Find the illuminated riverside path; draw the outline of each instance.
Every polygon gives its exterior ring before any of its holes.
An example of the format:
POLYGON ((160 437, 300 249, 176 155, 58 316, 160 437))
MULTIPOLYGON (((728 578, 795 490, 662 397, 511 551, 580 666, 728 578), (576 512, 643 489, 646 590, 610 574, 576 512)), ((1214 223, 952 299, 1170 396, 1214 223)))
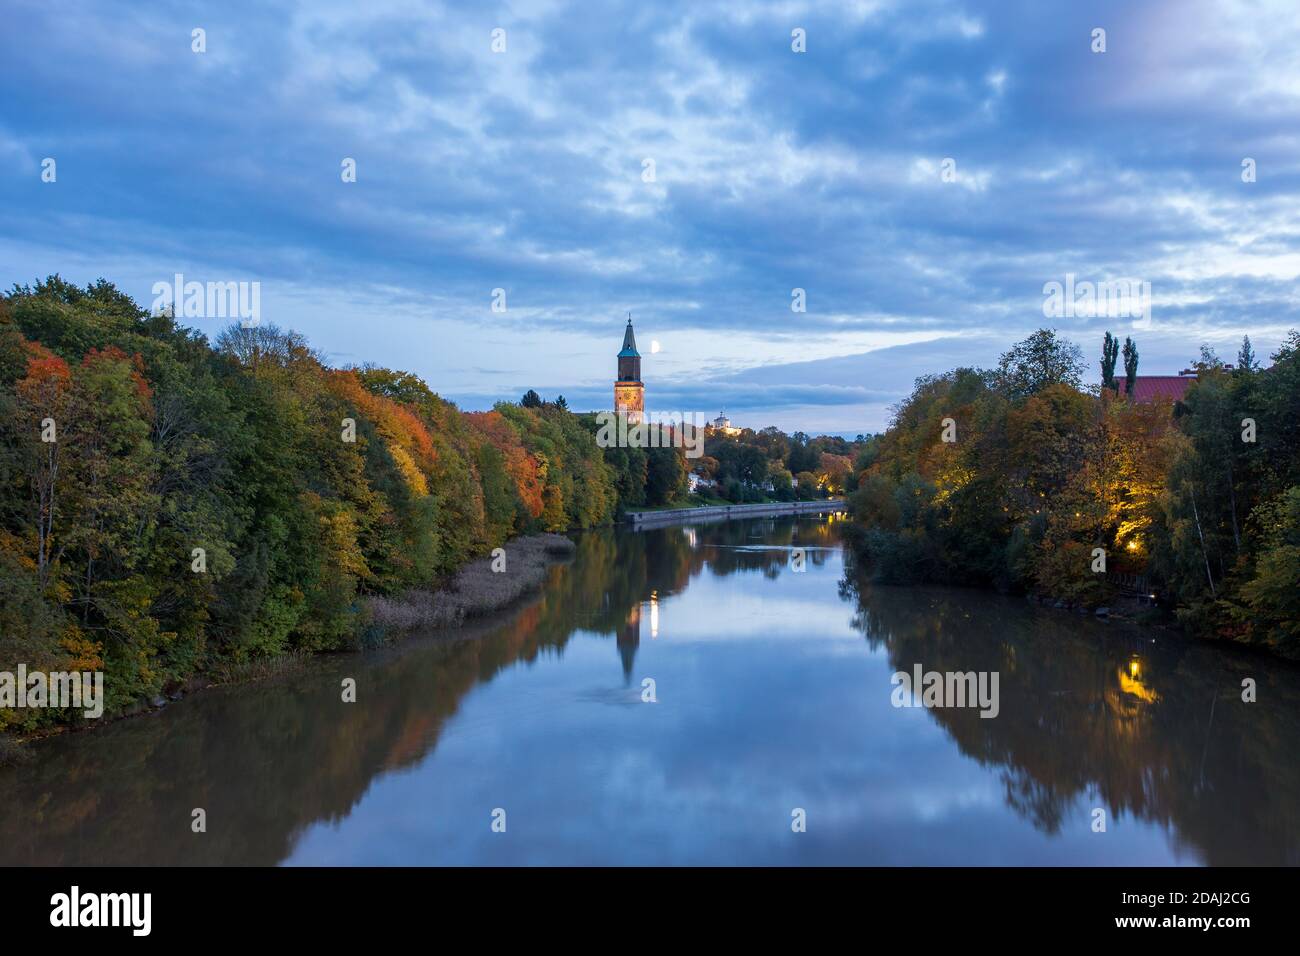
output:
POLYGON ((0 863, 495 864, 1205 864, 1300 863, 1300 673, 1276 660, 1085 618, 978 591, 860 586, 842 553, 835 516, 773 517, 644 530, 614 529, 581 535, 575 560, 553 568, 546 588, 508 617, 449 638, 429 634, 377 653, 332 656, 277 682, 207 690, 151 715, 42 743, 29 763, 0 771, 0 863), (891 674, 924 670, 999 672, 998 716, 981 719, 978 709, 895 708, 891 674), (1242 678, 1258 680, 1258 703, 1240 703, 1242 678), (343 677, 357 679, 357 703, 340 702, 343 677), (206 809, 207 833, 191 833, 191 811, 206 809), (1105 810, 1107 832, 1092 832, 1093 808, 1105 810), (791 832, 795 808, 806 813, 806 833, 791 832), (491 830, 496 808, 505 810, 505 833, 491 830), (793 548, 803 549, 805 571, 792 570, 793 548), (643 702, 645 679, 653 679, 656 703, 643 702))

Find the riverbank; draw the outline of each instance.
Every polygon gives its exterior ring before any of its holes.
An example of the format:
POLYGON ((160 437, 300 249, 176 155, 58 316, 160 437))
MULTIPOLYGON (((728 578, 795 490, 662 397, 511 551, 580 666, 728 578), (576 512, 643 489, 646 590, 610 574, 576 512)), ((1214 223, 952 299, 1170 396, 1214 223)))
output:
POLYGON ((700 521, 711 521, 774 515, 811 514, 842 510, 846 507, 845 499, 828 499, 820 501, 804 501, 708 506, 673 509, 647 510, 629 510, 624 513, 624 521, 638 528, 678 522, 683 520, 700 521))
MULTIPOLYGON (((540 588, 551 565, 570 559, 577 549, 572 540, 560 534, 546 533, 521 537, 506 543, 497 556, 471 561, 439 589, 414 589, 395 596, 371 596, 362 601, 367 622, 364 639, 352 652, 395 641, 415 630, 456 629, 470 621, 486 620, 510 610, 520 599, 540 588)), ((154 698, 142 699, 122 711, 72 725, 52 725, 24 734, 0 731, 0 767, 20 763, 26 758, 24 743, 73 731, 87 731, 124 719, 152 713, 208 687, 247 684, 291 675, 322 655, 298 651, 234 664, 225 661, 154 698)))
POLYGON ((933 586, 968 589, 1013 597, 1023 597, 1030 605, 1103 622, 1116 620, 1146 628, 1188 636, 1172 611, 1157 605, 1152 601, 1115 591, 1098 593, 1090 603, 1064 596, 1039 592, 1008 585, 966 580, 957 581, 929 578, 906 569, 901 562, 890 563, 872 549, 871 531, 855 519, 844 521, 841 531, 846 546, 864 579, 870 582, 900 587, 920 587, 933 586))
POLYGON ((577 547, 570 539, 559 534, 547 533, 524 537, 507 543, 498 555, 474 561, 462 568, 444 588, 435 591, 416 589, 397 596, 373 596, 366 600, 370 637, 383 640, 400 633, 418 629, 451 628, 460 626, 468 619, 487 616, 504 610, 520 598, 541 586, 551 565, 572 556, 577 547))

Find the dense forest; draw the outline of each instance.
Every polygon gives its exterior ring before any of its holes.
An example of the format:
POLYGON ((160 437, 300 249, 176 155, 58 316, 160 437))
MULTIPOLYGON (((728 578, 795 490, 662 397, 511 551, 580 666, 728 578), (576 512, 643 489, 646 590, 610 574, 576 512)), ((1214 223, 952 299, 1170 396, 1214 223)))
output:
MULTIPOLYGON (((374 367, 329 369, 299 335, 270 326, 230 327, 212 343, 167 315, 151 315, 104 280, 82 290, 54 277, 33 287, 16 287, 0 306, 0 669, 104 670, 108 713, 119 711, 221 663, 356 646, 367 634, 363 596, 432 586, 517 533, 587 527, 612 520, 619 491, 591 432, 577 417, 554 404, 532 409, 504 402, 489 412, 462 413, 413 375, 374 367)), ((32 709, 0 711, 0 723, 26 729, 59 715, 32 709)))
MULTIPOLYGON (((1107 332, 1101 355, 1102 385, 1089 390, 1081 385, 1085 364, 1079 347, 1042 329, 1004 354, 995 370, 965 368, 917 380, 913 393, 897 407, 890 427, 860 450, 852 479, 857 549, 877 580, 896 583, 925 581, 982 585, 1039 595, 1076 608, 1095 608, 1115 601, 1119 585, 1136 583, 1157 602, 1147 615, 1174 615, 1192 633, 1261 645, 1291 657, 1300 656, 1300 333, 1293 331, 1263 369, 1246 339, 1233 367, 1205 347, 1194 367, 1198 377, 1181 401, 1130 402, 1117 377, 1118 343, 1107 332)), ((1131 382, 1137 371, 1137 343, 1126 341, 1124 378, 1131 382)))
MULTIPOLYGON (((607 525, 622 508, 687 502, 687 467, 702 460, 739 499, 760 494, 769 470, 783 472, 786 460, 816 468, 826 439, 791 439, 769 428, 759 461, 748 451, 753 432, 710 438, 711 457, 689 461, 681 448, 599 448, 595 414, 573 414, 561 396, 548 403, 531 391, 518 403, 503 402, 486 412, 462 412, 412 374, 375 367, 330 368, 297 333, 266 325, 230 326, 213 341, 167 314, 151 314, 104 279, 81 289, 56 276, 0 297, 0 671, 104 670, 107 713, 122 712, 203 675, 289 654, 357 648, 375 639, 366 598, 438 587, 462 566, 516 535, 607 525)), ((80 721, 75 711, 0 709, 0 729, 26 732, 55 721, 80 721)))

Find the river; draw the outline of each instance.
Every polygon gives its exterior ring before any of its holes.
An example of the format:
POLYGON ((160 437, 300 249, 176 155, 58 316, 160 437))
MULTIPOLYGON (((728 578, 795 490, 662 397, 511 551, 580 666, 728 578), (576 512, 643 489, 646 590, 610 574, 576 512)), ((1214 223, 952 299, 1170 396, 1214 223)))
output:
POLYGON ((1267 657, 1042 608, 980 591, 872 586, 859 582, 842 549, 835 516, 761 518, 645 531, 607 530, 580 535, 576 558, 552 569, 545 589, 503 620, 374 652, 325 658, 288 677, 252 685, 208 689, 150 715, 38 743, 33 761, 0 770, 0 864, 758 864, 1191 865, 1300 864, 1300 670, 1267 657), (970 708, 898 707, 890 676, 920 664, 925 670, 998 673, 998 716, 970 708), (1257 701, 1241 701, 1244 678, 1257 681, 1257 701), (356 679, 356 703, 342 701, 341 683, 356 679), (805 571, 792 568, 791 548, 803 549, 805 571), (193 832, 194 809, 205 811, 206 831, 193 832))

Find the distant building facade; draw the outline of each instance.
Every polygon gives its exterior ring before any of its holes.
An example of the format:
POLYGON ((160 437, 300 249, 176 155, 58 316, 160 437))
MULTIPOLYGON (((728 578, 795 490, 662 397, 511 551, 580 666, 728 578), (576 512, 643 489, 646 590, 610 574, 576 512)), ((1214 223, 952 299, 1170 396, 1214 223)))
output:
POLYGON ((629 316, 624 336, 622 348, 617 356, 617 377, 614 387, 614 412, 625 414, 630 422, 641 422, 644 417, 644 385, 641 379, 641 359, 636 347, 631 317, 629 316))
POLYGON ((717 431, 729 436, 739 435, 742 429, 732 426, 730 420, 723 414, 721 414, 708 425, 709 430, 717 431))

